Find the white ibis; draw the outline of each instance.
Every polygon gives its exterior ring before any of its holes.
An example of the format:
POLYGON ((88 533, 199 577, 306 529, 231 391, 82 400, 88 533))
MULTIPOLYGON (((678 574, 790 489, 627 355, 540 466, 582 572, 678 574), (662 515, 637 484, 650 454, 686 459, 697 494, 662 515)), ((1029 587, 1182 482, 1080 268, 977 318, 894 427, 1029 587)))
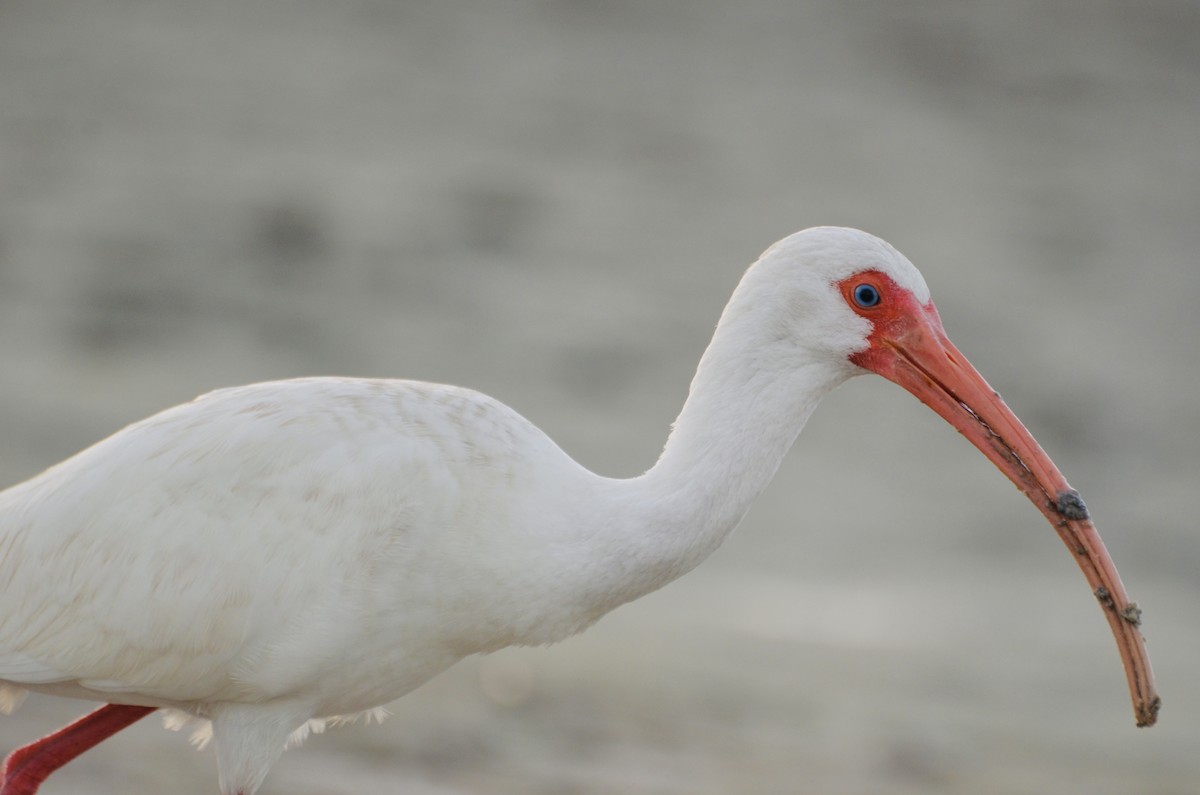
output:
POLYGON ((845 380, 870 370, 903 386, 959 430, 1037 506, 1067 545, 1104 610, 1123 659, 1138 726, 1154 724, 1159 706, 1136 605, 1130 601, 1081 499, 1011 411, 946 337, 923 278, 907 259, 884 241, 858 230, 824 227, 796 233, 773 246, 748 270, 724 311, 659 461, 638 478, 612 479, 588 472, 515 411, 484 395, 457 387, 398 380, 312 378, 221 389, 132 425, 0 495, 0 705, 12 709, 26 690, 109 703, 78 722, 12 753, 5 763, 0 795, 30 795, 55 768, 152 711, 168 707, 211 722, 222 795, 252 795, 293 734, 315 720, 362 713, 399 697, 466 656, 507 646, 548 644, 579 632, 614 608, 656 589, 695 567, 724 540, 768 482, 819 400, 845 380))

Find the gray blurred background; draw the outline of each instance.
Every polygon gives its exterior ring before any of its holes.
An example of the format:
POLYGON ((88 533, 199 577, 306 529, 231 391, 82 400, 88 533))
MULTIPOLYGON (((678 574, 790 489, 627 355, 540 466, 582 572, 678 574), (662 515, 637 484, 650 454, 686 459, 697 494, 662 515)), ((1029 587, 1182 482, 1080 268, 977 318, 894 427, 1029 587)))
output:
MULTIPOLYGON (((0 22, 0 477, 15 483, 145 414, 219 386, 312 373, 409 377, 471 385, 510 403, 596 471, 632 476, 653 463, 718 313, 746 265, 783 234, 820 222, 861 226, 890 240, 924 270, 951 336, 1000 391, 1087 499, 1133 596, 1140 601, 1166 707, 1158 728, 1135 730, 1111 634, 1079 572, 1044 521, 978 453, 911 397, 877 378, 855 380, 823 405, 742 529, 701 569, 553 649, 516 650, 466 662, 395 705, 385 724, 336 729, 285 755, 268 780, 267 793, 637 793, 1134 793, 1162 795, 1200 791, 1200 544, 1195 527, 1200 411, 1195 344, 1200 334, 1200 8, 1192 0, 1123 2, 522 2, 5 0, 0 22)), ((216 792, 214 760, 148 719, 61 771, 43 793, 216 792)), ((35 696, 0 728, 5 751, 83 712, 88 704, 35 696)))

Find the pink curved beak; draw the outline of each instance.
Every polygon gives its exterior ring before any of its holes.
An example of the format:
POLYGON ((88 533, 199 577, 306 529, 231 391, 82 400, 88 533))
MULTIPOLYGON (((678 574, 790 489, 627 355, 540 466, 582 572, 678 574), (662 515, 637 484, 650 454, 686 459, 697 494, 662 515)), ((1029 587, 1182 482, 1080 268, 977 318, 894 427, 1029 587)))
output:
POLYGON ((920 307, 915 300, 901 312, 890 312, 876 321, 868 349, 851 357, 854 362, 902 386, 945 419, 992 461, 1045 515, 1076 560, 1105 613, 1123 661, 1138 727, 1155 724, 1161 702, 1156 692, 1150 661, 1140 629, 1141 611, 1127 595, 1116 568, 1099 535, 1080 496, 1005 403, 947 337, 932 302, 920 307))

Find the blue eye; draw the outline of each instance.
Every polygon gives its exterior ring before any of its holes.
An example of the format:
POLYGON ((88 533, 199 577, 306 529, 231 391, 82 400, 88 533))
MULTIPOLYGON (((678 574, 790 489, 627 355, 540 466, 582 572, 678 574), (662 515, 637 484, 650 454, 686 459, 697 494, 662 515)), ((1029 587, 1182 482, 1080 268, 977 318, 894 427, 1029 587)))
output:
POLYGON ((855 302, 859 307, 866 308, 872 308, 879 304, 881 300, 881 296, 878 290, 874 286, 864 283, 855 287, 853 291, 853 297, 855 302))

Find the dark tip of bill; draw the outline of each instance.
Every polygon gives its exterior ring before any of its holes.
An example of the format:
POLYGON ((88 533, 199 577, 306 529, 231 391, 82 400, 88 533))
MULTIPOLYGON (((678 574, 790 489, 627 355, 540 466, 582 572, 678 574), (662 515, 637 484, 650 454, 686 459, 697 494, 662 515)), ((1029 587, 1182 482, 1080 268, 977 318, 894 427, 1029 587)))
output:
POLYGON ((1070 489, 1061 492, 1057 495, 1055 507, 1058 513, 1068 519, 1081 521, 1090 519, 1090 515, 1085 504, 1077 491, 1070 489))

